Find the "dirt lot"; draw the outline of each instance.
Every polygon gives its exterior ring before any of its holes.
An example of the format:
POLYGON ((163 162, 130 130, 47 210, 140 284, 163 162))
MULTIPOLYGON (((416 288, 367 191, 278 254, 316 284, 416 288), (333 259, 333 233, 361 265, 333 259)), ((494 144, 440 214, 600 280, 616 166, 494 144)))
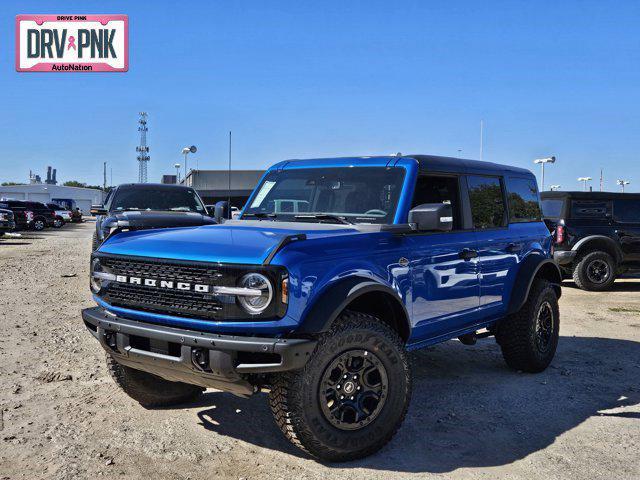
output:
POLYGON ((152 478, 156 479, 245 478, 436 478, 535 478, 628 479, 640 477, 640 281, 627 280, 617 283, 613 293, 587 294, 566 283, 561 304, 562 324, 559 350, 551 368, 539 375, 519 374, 506 369, 494 339, 485 339, 472 348, 453 341, 411 356, 415 365, 414 395, 407 420, 391 444, 370 459, 339 465, 322 465, 308 458, 287 443, 273 422, 263 394, 245 400, 211 390, 198 403, 168 410, 145 410, 118 390, 106 373, 102 349, 84 329, 78 311, 92 304, 88 288, 88 261, 92 222, 0 241, 0 479, 152 478))

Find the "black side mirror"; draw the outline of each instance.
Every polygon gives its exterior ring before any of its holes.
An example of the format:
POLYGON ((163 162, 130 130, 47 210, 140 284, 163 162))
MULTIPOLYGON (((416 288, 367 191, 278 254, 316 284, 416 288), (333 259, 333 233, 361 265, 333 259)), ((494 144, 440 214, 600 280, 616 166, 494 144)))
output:
POLYGON ((416 225, 416 230, 421 231, 451 231, 453 226, 453 212, 451 204, 437 203, 432 204, 423 204, 411 209, 408 215, 408 223, 416 225))
POLYGON ((230 209, 228 201, 220 201, 215 204, 214 213, 214 218, 217 223, 223 223, 223 221, 230 218, 230 209))
POLYGON ((93 215, 107 215, 107 213, 108 213, 103 204, 96 204, 91 206, 90 213, 93 215))

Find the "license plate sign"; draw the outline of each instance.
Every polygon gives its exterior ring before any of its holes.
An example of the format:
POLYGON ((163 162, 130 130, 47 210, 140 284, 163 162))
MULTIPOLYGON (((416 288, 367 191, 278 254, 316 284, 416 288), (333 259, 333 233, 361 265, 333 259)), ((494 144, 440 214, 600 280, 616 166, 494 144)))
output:
POLYGON ((17 15, 16 20, 16 70, 22 72, 128 72, 128 15, 17 15))

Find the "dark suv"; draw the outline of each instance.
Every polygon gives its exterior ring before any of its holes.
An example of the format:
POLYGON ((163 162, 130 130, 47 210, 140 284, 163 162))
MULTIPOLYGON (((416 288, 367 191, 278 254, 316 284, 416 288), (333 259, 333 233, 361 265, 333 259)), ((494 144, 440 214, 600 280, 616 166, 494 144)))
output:
POLYGON ((39 231, 54 224, 55 218, 55 212, 50 209, 45 205, 39 202, 16 200, 2 200, 0 203, 0 208, 11 210, 14 214, 14 220, 16 224, 16 229, 33 229, 39 231))
POLYGON ((93 236, 92 247, 94 251, 112 232, 121 229, 140 229, 202 225, 216 223, 210 216, 204 204, 195 190, 187 186, 164 184, 123 184, 112 189, 107 196, 104 205, 93 205, 90 212, 96 216, 96 230, 93 236))
POLYGON ((624 272, 640 272, 640 194, 599 192, 543 192, 541 196, 544 218, 550 230, 555 230, 555 250, 554 257, 560 266, 565 278, 572 278, 580 289, 598 291, 609 289, 617 277, 624 272))
POLYGON ((248 396, 267 388, 275 420, 291 442, 320 459, 339 461, 363 457, 377 451, 393 437, 406 414, 411 394, 411 372, 407 352, 456 338, 467 345, 489 335, 496 338, 507 364, 517 371, 542 372, 553 359, 559 336, 560 271, 551 257, 552 238, 541 218, 536 179, 528 170, 489 163, 414 154, 410 156, 348 158, 284 161, 271 167, 251 195, 239 219, 206 226, 112 233, 91 256, 90 286, 97 306, 82 311, 85 326, 107 352, 107 364, 114 381, 129 395, 146 407, 159 407, 192 400, 208 387, 248 396))

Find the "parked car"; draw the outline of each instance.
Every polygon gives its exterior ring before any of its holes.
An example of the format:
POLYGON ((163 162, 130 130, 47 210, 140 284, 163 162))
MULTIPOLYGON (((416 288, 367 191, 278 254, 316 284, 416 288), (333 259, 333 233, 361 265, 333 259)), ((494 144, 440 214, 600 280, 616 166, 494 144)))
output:
POLYGON ((203 225, 215 223, 208 212, 196 191, 192 188, 179 185, 161 184, 123 184, 111 190, 106 199, 104 205, 93 205, 90 212, 96 216, 96 230, 93 236, 92 246, 94 250, 108 237, 110 233, 120 228, 137 229, 160 228, 203 225))
POLYGON ((127 394, 148 408, 194 400, 205 388, 215 388, 246 397, 266 388, 275 420, 289 440, 317 458, 330 461, 352 460, 376 452, 394 436, 407 411, 411 393, 411 370, 406 352, 456 338, 469 345, 484 337, 495 336, 508 366, 520 372, 541 372, 552 362, 559 337, 560 272, 551 255, 552 237, 542 221, 535 177, 528 170, 482 162, 431 156, 411 156, 294 160, 273 165, 253 192, 240 219, 200 227, 117 233, 108 238, 91 257, 90 287, 98 306, 81 312, 87 328, 107 352, 107 366, 114 380, 127 394), (285 201, 299 200, 297 212, 279 210, 285 201))
POLYGON ((13 231, 15 227, 14 215, 12 211, 7 209, 0 209, 0 237, 4 236, 5 233, 13 231))
POLYGON ((77 207, 71 211, 71 222, 74 223, 81 223, 84 221, 83 218, 82 211, 78 208, 77 207))
POLYGON ((55 216, 53 211, 40 202, 36 202, 17 200, 4 200, 0 202, 0 208, 9 209, 14 213, 14 217, 17 229, 33 229, 39 231, 49 226, 53 226, 55 216))
POLYGON ((59 205, 55 203, 47 203, 46 205, 49 209, 54 211, 54 216, 55 214, 53 225, 54 228, 61 228, 67 222, 71 222, 71 211, 65 209, 59 205))
POLYGON ((640 272, 640 194, 600 192, 556 192, 542 192, 542 205, 545 221, 551 230, 555 230, 555 250, 554 257, 560 266, 565 277, 572 278, 579 288, 591 291, 600 291, 609 289, 620 274, 640 272))

